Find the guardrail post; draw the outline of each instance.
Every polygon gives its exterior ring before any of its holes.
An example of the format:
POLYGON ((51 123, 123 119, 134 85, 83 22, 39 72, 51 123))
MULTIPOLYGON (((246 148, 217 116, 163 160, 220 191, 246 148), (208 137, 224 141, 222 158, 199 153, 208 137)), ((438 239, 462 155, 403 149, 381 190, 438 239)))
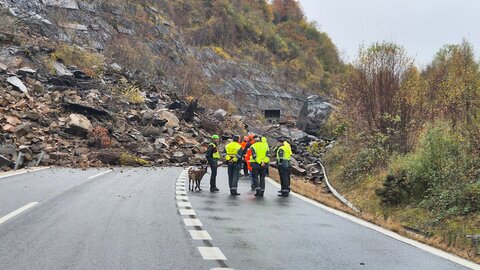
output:
POLYGON ((23 155, 25 155, 21 152, 19 152, 17 159, 15 163, 14 171, 16 171, 20 166, 23 159, 23 155))

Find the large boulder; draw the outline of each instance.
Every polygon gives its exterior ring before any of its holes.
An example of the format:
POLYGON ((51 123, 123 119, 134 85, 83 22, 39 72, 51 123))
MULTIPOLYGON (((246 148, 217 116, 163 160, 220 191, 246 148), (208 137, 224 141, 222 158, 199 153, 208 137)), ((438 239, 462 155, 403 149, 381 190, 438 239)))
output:
POLYGON ((87 137, 88 134, 92 131, 93 127, 93 126, 87 117, 83 115, 79 114, 71 114, 68 119, 67 125, 66 127, 66 131, 71 134, 83 137, 87 137))
POLYGON ((172 113, 166 110, 158 110, 156 114, 157 119, 163 120, 167 120, 166 127, 169 128, 178 128, 179 126, 179 119, 172 113))
POLYGON ((322 96, 314 95, 308 97, 303 106, 299 114, 297 125, 298 128, 303 130, 309 134, 318 135, 319 131, 324 126, 328 119, 333 109, 333 105, 329 103, 326 99, 321 97, 322 96))

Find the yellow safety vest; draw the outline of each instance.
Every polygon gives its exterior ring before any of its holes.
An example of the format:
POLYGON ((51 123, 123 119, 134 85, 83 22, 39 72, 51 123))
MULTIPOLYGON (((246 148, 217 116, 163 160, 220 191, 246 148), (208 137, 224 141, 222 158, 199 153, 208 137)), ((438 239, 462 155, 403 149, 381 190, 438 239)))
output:
POLYGON ((237 142, 231 142, 225 146, 226 156, 225 158, 227 162, 228 161, 233 160, 231 161, 236 162, 240 159, 241 159, 243 151, 241 144, 240 144, 237 142))
POLYGON ((263 163, 268 164, 270 161, 269 156, 268 158, 269 147, 266 141, 262 137, 262 142, 258 142, 254 144, 251 146, 252 150, 252 160, 259 164, 263 163))
POLYGON ((288 160, 288 162, 291 158, 291 149, 288 149, 288 147, 284 145, 284 146, 279 147, 277 150, 277 160, 283 159, 284 160, 288 160), (281 158, 279 155, 280 150, 283 150, 283 155, 281 158))
POLYGON ((212 154, 212 157, 215 159, 220 159, 220 155, 218 151, 218 149, 216 145, 217 144, 211 143, 209 144, 214 147, 217 151, 212 154))

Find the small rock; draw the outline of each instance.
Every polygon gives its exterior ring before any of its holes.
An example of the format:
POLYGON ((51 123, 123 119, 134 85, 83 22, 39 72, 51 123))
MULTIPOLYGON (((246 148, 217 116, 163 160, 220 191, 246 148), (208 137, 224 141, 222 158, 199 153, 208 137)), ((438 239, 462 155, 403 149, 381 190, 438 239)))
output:
POLYGON ((300 176, 305 176, 306 174, 306 170, 303 169, 299 167, 295 166, 291 166, 292 173, 295 175, 300 176))
POLYGON ((8 66, 1 62, 0 63, 0 73, 4 73, 7 72, 8 68, 8 66))
POLYGON ((60 63, 61 62, 56 62, 53 66, 54 70, 55 68, 56 74, 57 76, 61 76, 72 77, 75 75, 67 69, 64 64, 60 63))
POLYGON ((8 132, 13 133, 15 129, 15 126, 8 124, 6 126, 5 124, 2 128, 2 129, 4 132, 8 132))
POLYGON ((0 156, 0 167, 8 166, 9 167, 13 166, 13 162, 12 162, 8 159, 5 157, 1 155, 0 156))
POLYGON ((24 68, 20 68, 17 73, 21 75, 35 75, 37 72, 37 70, 35 70, 29 67, 22 67, 24 68))
POLYGON ((59 26, 65 28, 77 30, 82 31, 88 31, 88 30, 87 26, 81 24, 73 23, 59 23, 59 26))
POLYGON ((122 68, 119 64, 115 63, 114 63, 110 65, 110 68, 114 71, 119 72, 123 69, 122 68))
POLYGON ((44 92, 45 88, 41 82, 40 81, 36 81, 33 86, 33 88, 34 92, 39 93, 39 94, 44 92))
POLYGON ((71 9, 78 10, 79 8, 77 1, 73 0, 42 0, 43 4, 47 6, 59 7, 60 8, 71 9))
POLYGON ((74 154, 76 155, 74 156, 81 156, 86 154, 90 152, 91 151, 87 148, 85 147, 81 147, 76 149, 74 154))
POLYGON ((12 116, 7 116, 6 118, 6 122, 11 125, 14 126, 16 126, 20 124, 21 123, 20 119, 16 118, 18 117, 12 116))
POLYGON ((227 116, 227 112, 226 111, 222 109, 219 109, 213 113, 214 116, 223 118, 227 116))
POLYGON ((27 88, 21 80, 17 77, 13 76, 14 77, 9 77, 7 80, 7 82, 14 86, 17 89, 24 93, 24 94, 28 94, 28 90, 27 88))
POLYGON ((15 127, 15 128, 13 132, 19 137, 25 136, 26 135, 30 132, 31 128, 31 124, 22 124, 15 127))
POLYGON ((154 145, 155 150, 157 150, 157 151, 161 149, 168 149, 169 147, 169 145, 167 143, 165 138, 159 138, 155 140, 154 145))

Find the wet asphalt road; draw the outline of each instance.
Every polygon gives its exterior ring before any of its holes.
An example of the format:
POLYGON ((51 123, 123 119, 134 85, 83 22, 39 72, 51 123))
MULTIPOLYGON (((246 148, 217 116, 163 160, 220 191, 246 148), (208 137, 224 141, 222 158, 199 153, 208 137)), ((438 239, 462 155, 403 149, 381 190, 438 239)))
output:
POLYGON ((357 224, 293 197, 279 198, 273 185, 267 183, 266 198, 257 200, 249 190, 250 186, 249 180, 240 180, 239 192, 243 194, 238 197, 229 197, 225 169, 220 169, 218 179, 219 193, 213 194, 208 191, 208 174, 202 184, 204 191, 195 193, 188 192, 188 199, 199 220, 203 223, 202 230, 208 231, 212 241, 193 240, 183 221, 178 209, 175 191, 176 180, 182 168, 154 169, 114 169, 111 173, 88 179, 107 169, 76 170, 56 168, 0 179, 0 218, 31 202, 39 202, 37 205, 0 225, 0 269, 210 269, 221 266, 236 269, 424 269, 446 270, 467 269, 461 266, 357 224), (218 247, 226 257, 227 261, 204 260, 197 247, 204 245, 218 247))

